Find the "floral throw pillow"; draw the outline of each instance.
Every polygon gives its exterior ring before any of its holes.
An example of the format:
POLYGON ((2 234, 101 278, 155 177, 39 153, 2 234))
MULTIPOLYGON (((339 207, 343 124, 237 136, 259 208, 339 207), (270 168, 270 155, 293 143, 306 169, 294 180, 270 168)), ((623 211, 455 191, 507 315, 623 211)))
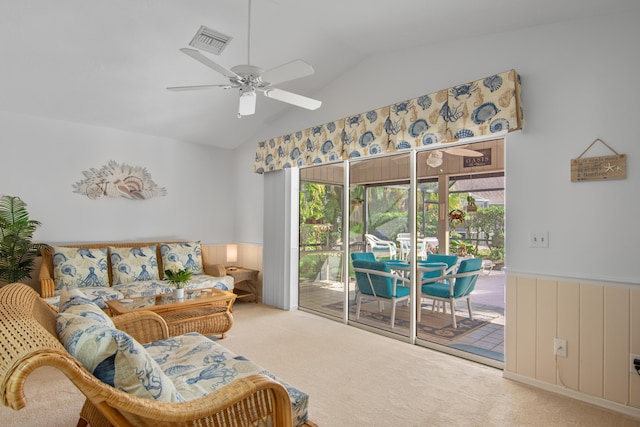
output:
POLYGON ((118 285, 140 281, 159 280, 158 265, 158 261, 156 258, 156 245, 145 247, 109 247, 112 276, 112 285, 118 285))
POLYGON ((193 274, 203 274, 203 268, 200 242, 189 242, 185 243, 165 243, 161 244, 161 250, 163 269, 167 269, 176 271, 183 269, 189 270, 193 272, 193 274))
POLYGON ((83 248, 61 247, 54 246, 53 261, 54 278, 56 290, 60 290, 66 287, 72 288, 89 287, 104 287, 108 286, 107 248, 101 248, 95 249, 83 248))

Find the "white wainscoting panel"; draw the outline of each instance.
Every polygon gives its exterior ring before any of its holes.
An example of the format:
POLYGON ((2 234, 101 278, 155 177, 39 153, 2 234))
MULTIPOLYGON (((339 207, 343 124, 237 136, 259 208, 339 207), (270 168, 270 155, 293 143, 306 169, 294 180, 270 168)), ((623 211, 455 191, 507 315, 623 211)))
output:
POLYGON ((505 377, 532 383, 549 384, 549 388, 563 394, 623 412, 640 418, 640 374, 630 372, 630 353, 640 354, 640 286, 634 284, 589 282, 584 280, 568 280, 507 273, 506 341, 505 377), (553 341, 555 337, 567 340, 567 357, 556 357, 553 353, 553 341))

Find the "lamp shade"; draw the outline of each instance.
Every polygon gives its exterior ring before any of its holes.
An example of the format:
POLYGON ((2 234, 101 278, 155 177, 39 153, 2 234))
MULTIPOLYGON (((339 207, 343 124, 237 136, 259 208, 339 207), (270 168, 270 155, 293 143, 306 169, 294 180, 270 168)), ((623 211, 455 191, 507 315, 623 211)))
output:
POLYGON ((229 244, 227 245, 226 246, 226 261, 230 263, 234 263, 238 261, 237 260, 238 248, 236 244, 229 244))

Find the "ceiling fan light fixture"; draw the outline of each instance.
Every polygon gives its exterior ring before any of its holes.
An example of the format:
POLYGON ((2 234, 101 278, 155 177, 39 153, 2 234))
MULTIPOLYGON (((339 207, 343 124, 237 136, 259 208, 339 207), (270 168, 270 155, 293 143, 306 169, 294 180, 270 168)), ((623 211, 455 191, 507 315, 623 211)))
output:
POLYGON ((256 93, 254 88, 241 88, 241 93, 239 101, 238 118, 243 116, 252 115, 255 113, 256 103, 256 93))
POLYGON ((429 155, 426 161, 427 165, 433 168, 435 168, 441 166, 443 162, 443 157, 442 152, 438 151, 432 151, 429 155))

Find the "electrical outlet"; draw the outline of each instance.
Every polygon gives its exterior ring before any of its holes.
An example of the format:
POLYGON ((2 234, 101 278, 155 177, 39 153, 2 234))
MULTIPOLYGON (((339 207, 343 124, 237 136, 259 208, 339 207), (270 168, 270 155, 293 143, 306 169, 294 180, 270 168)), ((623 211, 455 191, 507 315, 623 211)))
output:
POLYGON ((554 341, 554 355, 561 357, 567 357, 567 340, 565 339, 555 338, 554 341))
POLYGON ((640 375, 640 355, 636 354, 630 354, 630 372, 636 374, 640 375))
POLYGON ((531 232, 530 235, 529 246, 533 248, 548 248, 549 246, 548 240, 549 236, 549 232, 531 232))

